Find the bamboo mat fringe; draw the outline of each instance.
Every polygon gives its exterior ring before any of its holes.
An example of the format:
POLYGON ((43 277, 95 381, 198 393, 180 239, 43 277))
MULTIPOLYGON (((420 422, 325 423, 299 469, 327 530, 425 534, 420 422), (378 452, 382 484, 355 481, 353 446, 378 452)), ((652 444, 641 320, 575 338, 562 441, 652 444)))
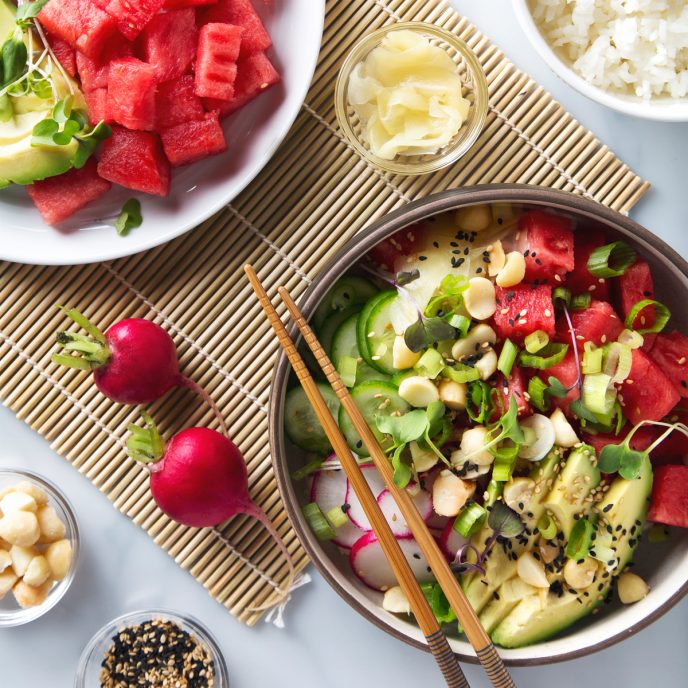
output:
MULTIPOLYGON (((274 481, 266 436, 271 374, 279 349, 240 270, 245 261, 253 263, 272 298, 281 283, 298 298, 335 250, 375 219, 415 199, 440 190, 482 183, 516 182, 563 188, 627 213, 649 187, 530 78, 516 69, 490 40, 450 8, 445 0, 327 0, 325 32, 318 66, 306 100, 287 139, 253 183, 224 210, 187 235, 139 255, 99 264, 58 268, 0 263, 0 396, 7 407, 50 441, 51 445, 108 496, 113 505, 141 527, 238 619, 252 626, 262 615, 253 608, 276 602, 287 575, 286 561, 259 524, 241 515, 213 529, 191 529, 169 521, 149 497, 147 469, 125 458, 123 447, 128 425, 139 418, 139 409, 112 404, 101 395, 84 372, 61 369, 50 360, 56 330, 66 327, 64 315, 52 306, 58 303, 74 306, 103 328, 125 317, 147 317, 164 326, 176 342, 183 371, 211 392, 246 460, 252 497, 268 514, 283 537, 300 573, 308 561, 289 523, 274 481), (425 177, 402 177, 374 169, 359 158, 337 127, 333 106, 333 84, 342 59, 359 37, 392 21, 432 21, 462 37, 479 57, 488 79, 490 105, 485 127, 470 154, 451 167, 425 177)), ((211 411, 184 390, 176 390, 148 407, 166 437, 189 425, 216 426, 211 411)), ((281 625, 285 604, 280 604, 266 617, 281 625)))

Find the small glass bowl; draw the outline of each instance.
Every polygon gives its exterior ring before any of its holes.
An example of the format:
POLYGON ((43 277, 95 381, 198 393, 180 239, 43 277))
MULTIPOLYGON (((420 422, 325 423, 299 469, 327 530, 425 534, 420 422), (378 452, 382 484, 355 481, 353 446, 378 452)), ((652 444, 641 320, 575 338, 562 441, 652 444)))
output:
POLYGON ((81 656, 74 683, 74 688, 95 688, 101 685, 100 679, 101 665, 112 643, 113 636, 125 628, 156 620, 162 620, 176 623, 181 629, 196 637, 209 650, 215 671, 213 688, 229 688, 229 681, 227 667, 216 640, 212 636, 208 630, 203 627, 199 621, 188 615, 182 615, 166 609, 154 609, 129 613, 116 618, 98 631, 85 648, 81 656))
POLYGON ((356 151, 369 162, 387 172, 409 175, 427 174, 443 168, 457 161, 469 150, 480 134, 484 124, 488 108, 488 92, 486 79, 482 67, 472 50, 455 35, 434 25, 420 22, 401 22, 384 27, 368 35, 356 44, 345 60, 338 75, 335 90, 335 109, 340 128, 356 151), (407 156, 398 155, 390 161, 374 155, 363 135, 363 128, 354 108, 348 103, 348 92, 351 73, 390 33, 402 30, 411 30, 428 38, 432 44, 444 49, 455 63, 463 85, 463 95, 471 104, 468 117, 451 141, 435 153, 407 156))
POLYGON ((20 626, 35 620, 42 616, 57 605, 72 584, 77 566, 79 553, 80 537, 77 523, 73 508, 67 499, 52 482, 31 472, 18 469, 0 469, 0 490, 24 481, 30 482, 41 488, 48 494, 50 506, 54 508, 58 516, 66 526, 65 538, 71 542, 72 548, 72 559, 69 572, 63 580, 54 584, 43 604, 25 609, 21 608, 17 603, 11 591, 0 602, 0 628, 20 626))

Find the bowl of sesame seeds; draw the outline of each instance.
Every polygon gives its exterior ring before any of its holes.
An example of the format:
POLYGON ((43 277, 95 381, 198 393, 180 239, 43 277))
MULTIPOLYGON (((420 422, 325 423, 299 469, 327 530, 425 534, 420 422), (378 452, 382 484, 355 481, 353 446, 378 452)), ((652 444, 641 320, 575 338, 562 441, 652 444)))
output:
POLYGON ((127 688, 134 686, 145 688, 227 688, 229 684, 226 665, 216 641, 200 623, 191 617, 166 610, 157 609, 148 611, 138 611, 118 617, 99 630, 83 651, 75 679, 75 688, 127 688))

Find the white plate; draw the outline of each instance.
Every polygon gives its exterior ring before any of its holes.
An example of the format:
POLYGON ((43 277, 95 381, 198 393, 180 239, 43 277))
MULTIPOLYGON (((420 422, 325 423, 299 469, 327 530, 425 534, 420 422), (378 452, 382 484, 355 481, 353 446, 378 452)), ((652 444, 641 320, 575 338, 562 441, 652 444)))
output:
POLYGON ((305 98, 318 58, 324 22, 325 0, 256 0, 255 7, 262 16, 274 44, 269 54, 283 80, 223 123, 229 144, 228 152, 174 171, 169 197, 163 199, 141 194, 117 187, 102 199, 81 211, 58 229, 46 226, 23 188, 13 187, 0 191, 0 259, 33 264, 75 264, 102 261, 133 254, 166 242, 195 227, 232 200, 249 184, 265 165, 290 129, 305 98), (101 219, 116 216, 123 202, 134 195, 141 199, 144 223, 125 237, 118 236, 113 226, 101 219))

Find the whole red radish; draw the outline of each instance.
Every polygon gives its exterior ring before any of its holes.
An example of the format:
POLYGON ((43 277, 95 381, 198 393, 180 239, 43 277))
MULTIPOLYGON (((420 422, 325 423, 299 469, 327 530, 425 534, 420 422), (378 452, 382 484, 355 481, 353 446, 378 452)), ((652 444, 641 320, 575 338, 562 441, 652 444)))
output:
POLYGON ((99 390, 113 401, 128 404, 145 404, 159 399, 172 388, 178 386, 190 388, 202 396, 209 404, 220 422, 222 429, 226 432, 224 421, 214 403, 203 389, 196 382, 180 374, 175 345, 168 333, 158 325, 148 320, 137 318, 123 320, 116 323, 103 333, 79 312, 73 309, 64 309, 66 314, 88 333, 85 334, 62 331, 57 333, 57 341, 69 354, 53 354, 53 361, 66 366, 94 372, 94 381, 99 390))
POLYGON ((191 527, 213 527, 237 514, 246 514, 260 521, 277 543, 287 559, 291 576, 285 589, 289 591, 294 575, 293 565, 288 551, 276 529, 263 510, 252 501, 248 491, 247 471, 243 456, 235 444, 222 434, 208 428, 192 427, 179 432, 165 445, 151 417, 143 413, 146 427, 131 425, 127 448, 131 457, 148 465, 150 470, 150 489, 156 504, 173 520, 191 527))

